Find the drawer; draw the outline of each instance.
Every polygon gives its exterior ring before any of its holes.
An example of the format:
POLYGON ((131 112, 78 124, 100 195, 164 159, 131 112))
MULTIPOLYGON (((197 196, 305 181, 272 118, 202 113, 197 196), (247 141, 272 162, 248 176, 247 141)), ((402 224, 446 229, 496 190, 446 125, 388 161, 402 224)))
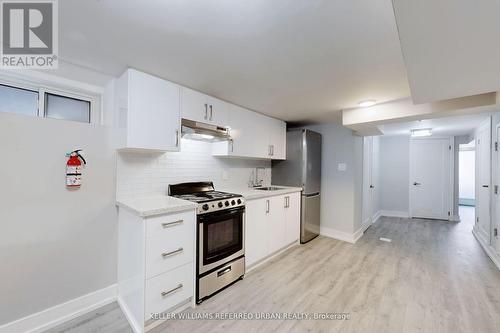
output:
POLYGON ((187 224, 186 225, 173 227, 167 232, 161 232, 151 237, 146 239, 146 278, 150 278, 154 276, 168 271, 175 268, 194 261, 194 254, 195 240, 196 236, 194 230, 194 226, 187 224))
POLYGON ((196 220, 196 214, 195 210, 191 210, 182 213, 165 215, 150 217, 146 219, 146 237, 152 237, 157 236, 162 234, 166 234, 170 233, 175 230, 185 228, 192 230, 194 236, 194 227, 196 220))
POLYGON ((150 279, 146 280, 145 303, 145 317, 146 321, 151 318, 151 313, 160 313, 170 309, 175 306, 185 301, 191 297, 193 297, 194 285, 193 287, 194 279, 193 263, 189 263, 189 264, 179 267, 173 270, 150 279))

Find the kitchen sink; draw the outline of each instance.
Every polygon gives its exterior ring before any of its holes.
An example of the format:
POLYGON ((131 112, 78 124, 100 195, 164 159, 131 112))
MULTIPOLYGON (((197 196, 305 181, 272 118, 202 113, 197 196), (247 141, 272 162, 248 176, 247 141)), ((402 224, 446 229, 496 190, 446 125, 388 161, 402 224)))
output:
POLYGON ((267 187, 261 187, 253 188, 256 190, 269 191, 273 191, 285 189, 283 187, 269 186, 267 187))

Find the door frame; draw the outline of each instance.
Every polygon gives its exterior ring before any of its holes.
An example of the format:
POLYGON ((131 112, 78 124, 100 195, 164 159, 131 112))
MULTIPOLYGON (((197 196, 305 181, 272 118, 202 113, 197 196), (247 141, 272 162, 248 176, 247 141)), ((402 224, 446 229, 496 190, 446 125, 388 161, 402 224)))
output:
MULTIPOLYGON (((494 179, 493 168, 493 149, 492 142, 493 134, 492 121, 491 117, 489 117, 479 125, 474 132, 474 139, 476 142, 476 163, 475 167, 476 171, 476 197, 474 229, 478 237, 490 247, 493 243, 493 204, 493 186, 494 179), (489 147, 489 160, 486 162, 489 167, 489 192, 487 206, 489 218, 489 232, 488 239, 485 238, 481 232, 481 228, 478 221, 479 215, 478 205, 482 205, 479 194, 480 186, 482 186, 479 175, 480 169, 478 161, 480 157, 477 140, 478 140, 477 134, 484 128, 489 128, 490 132, 490 135, 488 139, 489 147)), ((499 123, 495 129, 500 125, 499 123)))
POLYGON ((453 220, 454 195, 455 183, 455 140, 454 136, 448 137, 435 136, 437 137, 414 138, 410 138, 409 147, 409 181, 408 185, 409 203, 409 217, 414 218, 413 212, 412 201, 412 191, 413 175, 414 169, 412 165, 412 142, 418 141, 439 140, 449 140, 449 147, 450 145, 448 160, 449 158, 449 182, 448 195, 447 206, 449 214, 447 221, 453 220))
POLYGON ((499 193, 495 194, 494 189, 495 186, 499 186, 500 180, 500 149, 498 146, 500 145, 500 122, 495 127, 495 132, 494 143, 492 140, 491 159, 492 162, 491 167, 491 183, 493 187, 490 192, 490 221, 491 227, 490 234, 491 244, 496 250, 498 255, 500 255, 500 235, 496 235, 496 241, 495 243, 494 229, 497 228, 497 232, 499 232, 500 226, 500 189, 498 189, 499 193), (495 144, 497 147, 495 150, 495 144))

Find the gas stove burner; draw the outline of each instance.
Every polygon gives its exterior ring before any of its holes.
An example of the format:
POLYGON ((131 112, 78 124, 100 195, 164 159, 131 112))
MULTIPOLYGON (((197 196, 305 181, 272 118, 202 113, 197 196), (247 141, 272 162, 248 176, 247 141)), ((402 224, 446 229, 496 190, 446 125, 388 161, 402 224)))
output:
POLYGON ((194 183, 186 183, 169 185, 169 192, 170 196, 189 201, 194 202, 199 204, 197 212, 199 214, 203 214, 232 208, 241 207, 245 205, 243 197, 238 194, 216 191, 215 190, 212 182, 196 182, 194 183))

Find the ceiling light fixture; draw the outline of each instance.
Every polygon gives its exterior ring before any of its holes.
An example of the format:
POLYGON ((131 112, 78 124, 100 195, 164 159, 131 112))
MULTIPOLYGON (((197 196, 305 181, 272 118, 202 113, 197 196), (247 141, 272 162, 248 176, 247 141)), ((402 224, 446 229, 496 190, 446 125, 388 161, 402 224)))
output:
POLYGON ((376 104, 376 101, 374 100, 364 100, 366 101, 362 101, 358 103, 358 106, 361 107, 368 107, 372 106, 376 104))
POLYGON ((422 129, 412 129, 411 132, 411 136, 414 137, 424 137, 431 136, 432 134, 432 129, 430 128, 426 128, 422 129))

